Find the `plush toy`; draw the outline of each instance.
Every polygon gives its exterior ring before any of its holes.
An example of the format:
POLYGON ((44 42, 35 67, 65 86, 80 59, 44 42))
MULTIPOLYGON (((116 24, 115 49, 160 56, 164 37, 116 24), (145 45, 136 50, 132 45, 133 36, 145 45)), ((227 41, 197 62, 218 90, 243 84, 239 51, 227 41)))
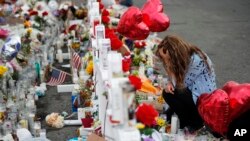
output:
POLYGON ((48 125, 52 127, 58 128, 62 128, 64 125, 64 118, 57 113, 51 113, 51 114, 46 116, 46 121, 47 125, 48 125))

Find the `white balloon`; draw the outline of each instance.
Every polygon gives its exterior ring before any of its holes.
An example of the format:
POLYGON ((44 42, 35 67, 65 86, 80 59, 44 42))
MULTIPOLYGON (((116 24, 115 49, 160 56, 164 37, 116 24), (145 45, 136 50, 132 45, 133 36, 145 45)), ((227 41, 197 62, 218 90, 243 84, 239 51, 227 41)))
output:
POLYGON ((48 5, 49 7, 52 11, 57 10, 59 6, 57 2, 54 0, 50 0, 52 1, 49 1, 48 5))

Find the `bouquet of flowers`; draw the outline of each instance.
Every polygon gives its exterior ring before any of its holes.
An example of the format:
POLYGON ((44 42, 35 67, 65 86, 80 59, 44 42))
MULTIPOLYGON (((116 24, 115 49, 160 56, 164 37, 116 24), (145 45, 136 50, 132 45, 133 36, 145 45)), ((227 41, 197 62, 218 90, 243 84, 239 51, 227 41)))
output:
POLYGON ((137 125, 138 130, 139 128, 141 135, 142 133, 142 140, 145 141, 155 141, 162 140, 160 134, 159 136, 159 131, 162 129, 166 129, 164 128, 168 125, 167 124, 166 120, 158 116, 158 112, 156 111, 152 105, 147 104, 143 103, 144 104, 139 105, 136 111, 136 115, 137 121, 141 122, 138 124, 137 125))
POLYGON ((92 107, 92 103, 91 98, 92 100, 92 94, 94 90, 94 84, 92 80, 90 79, 88 79, 88 80, 84 82, 83 80, 80 80, 80 84, 79 82, 80 88, 80 99, 81 105, 83 105, 85 107, 92 107))

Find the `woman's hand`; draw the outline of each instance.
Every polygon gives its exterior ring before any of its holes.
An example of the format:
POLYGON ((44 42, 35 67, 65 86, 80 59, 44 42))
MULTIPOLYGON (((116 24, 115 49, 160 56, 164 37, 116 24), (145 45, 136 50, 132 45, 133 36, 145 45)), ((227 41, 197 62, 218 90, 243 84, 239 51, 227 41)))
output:
POLYGON ((172 83, 170 82, 169 81, 165 88, 165 92, 168 93, 174 94, 174 87, 172 83))

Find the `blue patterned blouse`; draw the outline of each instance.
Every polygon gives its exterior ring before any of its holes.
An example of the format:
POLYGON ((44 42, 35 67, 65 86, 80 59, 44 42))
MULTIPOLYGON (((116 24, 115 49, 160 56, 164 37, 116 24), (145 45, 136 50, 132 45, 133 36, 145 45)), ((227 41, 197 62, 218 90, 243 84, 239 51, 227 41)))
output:
POLYGON ((204 93, 209 93, 215 90, 216 89, 215 74, 214 69, 213 69, 211 60, 207 56, 208 63, 211 67, 211 72, 209 72, 209 70, 207 66, 203 60, 201 59, 199 55, 195 54, 193 55, 192 55, 190 64, 189 69, 185 77, 185 86, 189 88, 192 92, 193 97, 193 101, 196 103, 199 96, 204 93))

